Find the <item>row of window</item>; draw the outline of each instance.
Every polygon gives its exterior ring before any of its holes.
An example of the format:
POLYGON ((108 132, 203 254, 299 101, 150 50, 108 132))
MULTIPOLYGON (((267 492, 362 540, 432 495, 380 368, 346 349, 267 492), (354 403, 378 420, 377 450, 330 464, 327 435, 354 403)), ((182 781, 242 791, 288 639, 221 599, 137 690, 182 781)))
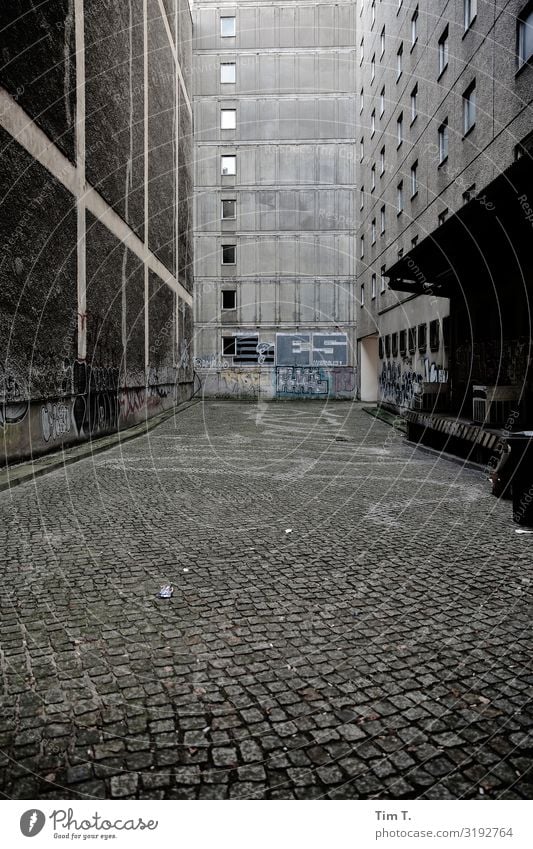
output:
MULTIPOLYGON (((413 354, 418 350, 421 354, 427 351, 428 344, 427 323, 422 323, 417 326, 399 331, 379 338, 379 355, 380 359, 402 356, 413 354)), ((436 319, 429 323, 429 350, 435 352, 439 350, 440 342, 440 321, 436 319)), ((447 330, 448 320, 446 316, 443 320, 443 339, 444 347, 447 348, 447 330)))
MULTIPOLYGON (((476 82, 474 78, 463 93, 462 97, 463 111, 463 135, 466 136, 474 128, 476 120, 476 82)), ((438 128, 439 164, 443 163, 448 155, 448 118, 446 117, 438 128)), ((397 118, 396 143, 397 150, 404 142, 404 114, 402 109, 397 118)), ((418 82, 411 91, 411 107, 410 112, 412 125, 418 114, 418 82)), ((385 145, 380 149, 380 176, 385 173, 385 145)), ((373 137, 376 128, 375 119, 375 109, 371 115, 371 137, 373 137)), ((364 160, 364 137, 360 139, 360 161, 364 160)), ((371 167, 372 191, 375 187, 375 176, 376 168, 375 164, 371 167)), ((385 89, 383 89, 380 98, 380 103, 384 105, 385 89)), ((384 106, 380 105, 380 114, 383 114, 384 106)))
MULTIPOLYGON (((380 279, 380 294, 382 294, 386 291, 385 270, 385 265, 381 266, 380 279)), ((374 300, 376 296, 377 281, 377 277, 376 273, 372 273, 371 278, 371 296, 374 300)), ((364 282, 361 286, 361 291, 360 304, 362 308, 365 303, 365 287, 364 282)))
MULTIPOLYGON (((517 19, 517 61, 519 69, 533 57, 533 2, 529 1, 517 19)), ((449 27, 447 24, 438 41, 438 73, 440 77, 448 65, 449 57, 449 27)), ((464 0, 464 26, 465 32, 471 27, 477 15, 477 0, 464 0)), ((417 5, 411 17, 411 50, 418 40, 418 29, 419 11, 417 5)), ((403 71, 403 57, 404 51, 403 42, 401 42, 396 55, 396 80, 398 83, 403 71)), ((380 61, 383 57, 385 52, 385 25, 380 32, 380 61)), ((370 60, 371 82, 375 79, 376 67, 376 52, 370 60)), ((364 35, 360 44, 360 65, 364 60, 364 35)), ((371 28, 373 28, 375 20, 373 7, 371 28)), ((361 112, 364 92, 361 88, 361 112)))
MULTIPOLYGON (((464 0, 464 28, 466 32, 471 26, 477 14, 477 0, 464 0)), ((411 16, 410 27, 411 49, 415 46, 418 40, 419 9, 417 4, 411 16)), ((397 81, 401 77, 403 69, 403 57, 404 47, 402 41, 399 46, 397 53, 396 67, 397 69, 397 81)), ((383 58, 385 51, 385 35, 386 29, 383 25, 380 35, 380 59, 383 58)), ((376 53, 374 53, 371 59, 371 81, 375 76, 375 71, 376 53)), ((360 65, 364 60, 364 35, 360 43, 360 65)), ((375 0, 372 6, 371 31, 375 23, 375 0)), ((446 43, 447 45, 448 27, 446 27, 446 43)), ((440 62, 440 40, 439 42, 439 64, 440 62)))

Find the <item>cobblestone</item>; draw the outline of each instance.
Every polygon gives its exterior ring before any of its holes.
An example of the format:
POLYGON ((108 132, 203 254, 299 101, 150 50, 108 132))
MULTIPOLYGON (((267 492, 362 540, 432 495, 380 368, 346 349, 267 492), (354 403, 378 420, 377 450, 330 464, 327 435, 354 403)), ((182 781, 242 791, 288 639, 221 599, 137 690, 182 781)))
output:
POLYGON ((0 638, 4 655, 0 735, 1 791, 12 798, 180 798, 184 799, 527 798, 531 795, 531 625, 527 611, 531 565, 530 536, 514 534, 509 503, 492 499, 482 474, 416 450, 396 432, 349 403, 211 404, 194 406, 148 435, 0 494, 0 539, 4 558, 0 593, 0 638), (155 595, 162 583, 174 584, 174 598, 160 601, 155 595), (341 431, 350 442, 334 440, 341 431))

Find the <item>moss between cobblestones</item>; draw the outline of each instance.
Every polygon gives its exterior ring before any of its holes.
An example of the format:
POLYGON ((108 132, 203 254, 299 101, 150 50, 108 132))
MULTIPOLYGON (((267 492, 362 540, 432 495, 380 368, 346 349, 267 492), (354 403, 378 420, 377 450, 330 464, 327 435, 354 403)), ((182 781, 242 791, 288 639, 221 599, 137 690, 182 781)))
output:
POLYGON ((376 407, 362 407, 363 411, 402 432, 407 433, 407 427, 405 422, 401 416, 392 413, 377 405, 376 407))

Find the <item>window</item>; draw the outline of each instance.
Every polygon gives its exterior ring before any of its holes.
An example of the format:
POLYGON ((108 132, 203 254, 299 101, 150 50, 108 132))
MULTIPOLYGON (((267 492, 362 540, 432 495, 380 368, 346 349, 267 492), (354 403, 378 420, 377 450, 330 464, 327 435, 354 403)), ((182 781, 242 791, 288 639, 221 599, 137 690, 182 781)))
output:
POLYGON ((408 349, 411 354, 415 353, 416 349, 416 328, 409 328, 408 335, 408 349))
POLYGON ((364 256, 364 236, 363 234, 360 238, 360 258, 363 258, 364 256))
POLYGON ((385 171, 385 146, 383 146, 380 151, 380 175, 383 175, 385 171))
POLYGON ((360 95, 360 113, 364 112, 363 111, 364 105, 364 90, 365 89, 361 88, 360 95))
POLYGON ((386 217, 386 209, 384 205, 383 205, 380 210, 380 233, 383 234, 385 233, 386 217))
POLYGON ((236 219, 236 199, 223 199, 221 203, 222 208, 222 212, 221 216, 223 220, 232 220, 236 219))
POLYGON ((383 116, 385 109, 385 87, 383 87, 380 93, 380 117, 383 116))
POLYGON ((420 352, 425 352, 427 345, 427 324, 423 323, 418 326, 418 348, 420 352))
POLYGON ((362 186, 360 190, 360 209, 362 210, 364 207, 364 201, 365 193, 364 186, 362 186))
POLYGON ((373 246, 376 242, 376 219, 374 218, 371 223, 371 240, 373 246))
POLYGON ((371 295, 372 299, 375 299, 376 295, 376 275, 374 272, 371 277, 371 295))
POLYGON ((373 54, 371 61, 371 82, 373 82, 375 77, 375 65, 376 67, 375 58, 375 54, 373 54))
POLYGON ((221 28, 221 37, 235 37, 236 33, 236 20, 235 16, 226 16, 220 18, 221 28))
POLYGON ((430 349, 433 353, 439 349, 440 325, 438 319, 431 321, 429 325, 429 343, 430 349))
POLYGON ((477 0, 464 0, 464 27, 465 31, 469 29, 473 22, 477 14, 477 0))
POLYGON ((399 48, 397 52, 397 79, 398 81, 402 73, 403 65, 403 42, 399 48))
POLYGON ((399 350, 400 356, 405 356, 407 352, 407 335, 406 330, 401 330, 399 333, 399 350))
POLYGON ((518 18, 517 27, 518 65, 520 67, 529 62, 533 55, 533 6, 529 2, 525 9, 518 18))
POLYGON ((221 174, 224 176, 229 176, 236 175, 236 162, 237 158, 236 155, 222 155, 221 158, 221 174))
POLYGON ((403 140, 403 113, 400 113, 397 119, 397 145, 398 147, 402 144, 403 140))
POLYGON ((363 307, 365 302, 364 295, 364 284, 365 283, 361 284, 361 297, 360 299, 361 307, 363 307))
POLYGON ((438 129, 439 162, 440 165, 445 162, 448 156, 448 119, 446 118, 443 122, 438 129))
POLYGON ((462 195, 463 203, 467 203, 472 200, 475 196, 476 190, 476 185, 472 184, 462 195))
POLYGON ((234 84, 236 81, 236 63, 221 63, 220 68, 220 82, 223 84, 234 84))
POLYGON ((236 245, 222 245, 222 265, 236 265, 236 245))
POLYGON ((371 114, 371 136, 373 136, 375 132, 376 128, 376 122, 375 109, 374 109, 371 114))
POLYGON ((448 40, 449 30, 447 25, 438 42, 438 63, 439 77, 448 65, 449 51, 449 38, 448 40))
POLYGON ((362 65, 364 58, 364 37, 362 37, 360 43, 360 65, 362 65))
POLYGON ((383 26, 380 36, 380 58, 382 58, 385 52, 385 26, 383 26))
POLYGON ((391 334, 391 349, 392 357, 397 357, 398 353, 398 335, 395 331, 395 333, 391 334))
POLYGON ((222 310, 236 310, 236 290, 222 290, 222 310))
POLYGON ((474 80, 468 87, 463 94, 463 132, 465 136, 474 127, 476 119, 476 84, 474 80))
POLYGON ((372 0, 371 5, 371 25, 372 27, 375 23, 376 15, 375 0, 372 0))
POLYGON ((418 21, 419 11, 417 6, 411 18, 411 43, 413 47, 415 45, 418 37, 418 21))
POLYGON ((413 249, 417 245, 419 240, 419 236, 417 235, 415 235, 411 240, 411 246, 413 249))
POLYGON ((397 185, 397 213, 400 214, 403 212, 404 205, 403 190, 403 180, 397 185))
POLYGON ((379 336, 379 358, 383 360, 384 354, 383 337, 379 336))
POLYGON ((446 208, 440 212, 438 216, 438 225, 441 226, 446 220, 448 216, 448 212, 449 212, 448 208, 446 208))
POLYGON ((222 130, 234 130, 236 127, 236 109, 221 109, 221 121, 220 125, 222 130))
POLYGON ((360 161, 363 161, 364 157, 364 138, 362 137, 360 141, 360 161))
POLYGON ((449 316, 445 316, 442 320, 442 340, 444 349, 446 352, 449 348, 451 331, 450 324, 450 320, 449 316))
POLYGON ((386 289, 385 270, 386 266, 382 265, 380 271, 380 289, 381 293, 384 293, 386 289))
POLYGON ((417 102, 418 94, 418 84, 416 84, 412 90, 410 98, 411 110, 411 123, 413 123, 417 117, 418 111, 418 106, 417 102))
POLYGON ((418 191, 418 178, 417 174, 418 170, 418 161, 415 161, 411 167, 411 197, 417 196, 418 191))
POLYGON ((385 336, 385 355, 388 360, 390 357, 391 350, 390 341, 390 335, 385 336))
POLYGON ((403 248, 400 248, 397 252, 397 258, 400 259, 402 258, 404 253, 403 248))
POLYGON ((222 337, 223 356, 234 356, 236 353, 236 341, 235 337, 222 337))
POLYGON ((374 163, 371 168, 371 192, 375 190, 376 184, 376 168, 375 163, 374 163))

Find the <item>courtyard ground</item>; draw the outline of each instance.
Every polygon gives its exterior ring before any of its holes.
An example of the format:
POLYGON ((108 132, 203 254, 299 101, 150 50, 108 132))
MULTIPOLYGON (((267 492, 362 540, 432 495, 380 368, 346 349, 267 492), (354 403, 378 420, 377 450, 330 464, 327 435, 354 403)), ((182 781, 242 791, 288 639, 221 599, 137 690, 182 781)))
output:
POLYGON ((531 711, 532 690, 530 597, 533 536, 515 533, 509 502, 496 502, 482 473, 415 449, 397 432, 351 403, 213 403, 195 404, 143 437, 0 494, 2 571, 1 612, 0 786, 5 798, 203 798, 207 799, 424 798, 530 798, 533 794, 531 711), (166 601, 154 597, 162 584, 173 584, 174 596, 166 601))

